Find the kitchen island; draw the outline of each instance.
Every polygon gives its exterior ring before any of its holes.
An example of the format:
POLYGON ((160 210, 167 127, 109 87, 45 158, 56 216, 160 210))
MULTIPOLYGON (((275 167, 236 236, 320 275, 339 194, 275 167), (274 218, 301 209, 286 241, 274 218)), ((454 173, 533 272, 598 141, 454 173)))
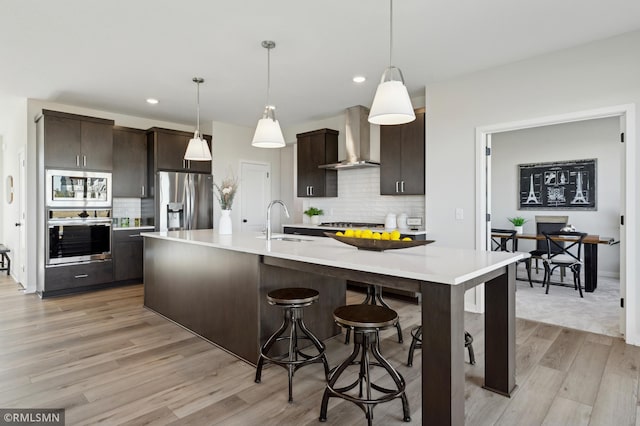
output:
MULTIPOLYGON (((527 254, 444 248, 432 245, 384 252, 361 251, 328 238, 305 237, 301 242, 277 240, 267 241, 252 232, 221 236, 211 230, 145 233, 145 305, 201 335, 229 351, 251 362, 256 359, 260 343, 277 324, 262 323, 265 309, 275 309, 266 305, 264 294, 276 285, 316 286, 321 289, 321 303, 331 305, 329 311, 344 302, 344 283, 350 280, 422 292, 423 345, 429 348, 429 356, 422 356, 422 402, 423 424, 464 424, 464 291, 485 282, 485 388, 509 396, 515 387, 515 263, 527 254), (228 346, 237 340, 244 340, 241 354, 228 346), (241 323, 234 323, 239 314, 233 306, 244 306, 241 323), (176 314, 189 319, 189 324, 181 323, 176 314), (210 307, 195 315, 202 303, 210 307), (214 331, 211 338, 202 333, 207 330, 214 331)), ((309 326, 322 338, 331 333, 332 322, 325 307, 317 306, 319 311, 309 326)))

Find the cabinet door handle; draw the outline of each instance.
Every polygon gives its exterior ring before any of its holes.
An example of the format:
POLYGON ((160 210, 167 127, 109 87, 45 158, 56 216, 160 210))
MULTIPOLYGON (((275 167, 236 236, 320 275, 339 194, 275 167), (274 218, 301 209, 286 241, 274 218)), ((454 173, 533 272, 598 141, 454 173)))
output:
POLYGON ((143 198, 145 195, 145 186, 143 186, 145 185, 141 186, 141 194, 143 198))
POLYGON ((73 277, 77 279, 80 278, 87 278, 88 276, 88 274, 78 274, 80 275, 76 275, 73 277))
POLYGON ((395 184, 395 190, 397 194, 399 191, 399 181, 396 181, 395 184))
POLYGON ((128 236, 131 238, 138 238, 142 236, 138 233, 139 234, 132 234, 128 236))
POLYGON ((306 195, 309 196, 310 194, 310 190, 309 188, 311 187, 307 186, 306 187, 306 195))
POLYGON ((311 191, 310 195, 313 196, 314 194, 314 187, 312 186, 310 186, 311 191))
POLYGON ((403 193, 405 192, 404 185, 404 181, 401 181, 401 192, 403 193))
POLYGON ((76 155, 76 167, 79 167, 80 166, 80 162, 79 155, 76 155))
POLYGON ((87 163, 86 159, 86 155, 83 155, 83 167, 86 167, 87 163))

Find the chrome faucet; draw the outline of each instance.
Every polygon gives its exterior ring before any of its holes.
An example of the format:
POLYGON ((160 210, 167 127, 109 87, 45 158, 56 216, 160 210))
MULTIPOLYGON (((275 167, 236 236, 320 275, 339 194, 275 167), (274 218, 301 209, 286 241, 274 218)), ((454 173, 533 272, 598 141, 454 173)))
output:
POLYGON ((274 204, 280 204, 283 208, 287 218, 290 218, 290 215, 286 206, 283 201, 279 200, 274 200, 269 203, 269 204, 267 208, 267 213, 266 236, 266 240, 271 240, 272 231, 271 230, 271 209, 274 204))

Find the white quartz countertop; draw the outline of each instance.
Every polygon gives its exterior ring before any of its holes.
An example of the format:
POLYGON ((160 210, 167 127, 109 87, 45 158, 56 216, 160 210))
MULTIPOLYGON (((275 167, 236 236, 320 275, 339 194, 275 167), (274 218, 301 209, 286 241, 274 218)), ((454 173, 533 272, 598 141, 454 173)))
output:
MULTIPOLYGON (((360 227, 353 227, 353 229, 369 229, 375 232, 391 231, 397 229, 404 235, 426 235, 427 231, 424 229, 420 229, 416 230, 408 228, 402 228, 404 229, 396 228, 388 229, 382 228, 360 227)), ((283 227, 301 228, 310 229, 317 229, 329 231, 341 230, 346 229, 346 227, 324 226, 320 225, 304 224, 282 224, 283 227)))
POLYGON ((207 229, 203 230, 146 232, 140 234, 146 237, 199 245, 247 253, 341 268, 453 285, 457 285, 527 257, 528 253, 516 253, 447 248, 432 244, 404 249, 377 252, 361 250, 330 238, 305 236, 299 237, 308 241, 297 242, 274 240, 266 241, 264 235, 257 233, 235 233, 231 235, 219 235, 216 230, 207 229))

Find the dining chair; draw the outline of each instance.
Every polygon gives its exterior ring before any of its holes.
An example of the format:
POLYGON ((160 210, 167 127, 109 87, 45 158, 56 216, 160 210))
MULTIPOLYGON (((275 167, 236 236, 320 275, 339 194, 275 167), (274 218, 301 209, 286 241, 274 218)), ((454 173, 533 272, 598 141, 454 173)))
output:
MULTIPOLYGON (((517 252, 518 247, 516 235, 516 231, 511 229, 507 229, 491 228, 491 239, 492 251, 498 251, 517 252)), ((531 258, 527 258, 519 261, 516 263, 524 263, 526 268, 528 278, 530 287, 533 287, 531 275, 531 258)))
MULTIPOLYGON (((536 232, 539 236, 545 232, 554 232, 559 231, 567 225, 568 221, 568 216, 552 215, 535 215, 536 228, 536 232)), ((547 253, 547 244, 545 240, 536 240, 536 249, 529 252, 531 256, 530 261, 535 260, 536 273, 539 273, 539 265, 538 261, 542 259, 542 256, 547 253)), ((562 271, 562 275, 564 276, 564 271, 562 271)))
POLYGON ((580 275, 583 263, 582 254, 583 240, 588 234, 580 232, 571 232, 558 231, 554 232, 543 232, 548 251, 542 257, 545 269, 543 284, 546 288, 545 294, 548 294, 551 280, 551 275, 556 268, 567 268, 571 270, 573 274, 574 284, 574 289, 578 290, 581 298, 583 297, 580 275), (562 242, 556 239, 563 238, 562 242))

